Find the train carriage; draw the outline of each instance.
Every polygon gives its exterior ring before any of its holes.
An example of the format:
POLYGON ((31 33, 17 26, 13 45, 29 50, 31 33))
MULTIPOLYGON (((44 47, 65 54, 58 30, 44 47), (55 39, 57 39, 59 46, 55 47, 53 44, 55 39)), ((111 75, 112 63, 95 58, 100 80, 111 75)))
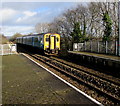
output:
POLYGON ((58 53, 60 50, 60 35, 56 33, 43 33, 41 34, 35 34, 26 36, 20 37, 17 38, 17 42, 18 44, 29 45, 30 46, 40 48, 38 49, 44 51, 45 54, 58 54, 58 53))

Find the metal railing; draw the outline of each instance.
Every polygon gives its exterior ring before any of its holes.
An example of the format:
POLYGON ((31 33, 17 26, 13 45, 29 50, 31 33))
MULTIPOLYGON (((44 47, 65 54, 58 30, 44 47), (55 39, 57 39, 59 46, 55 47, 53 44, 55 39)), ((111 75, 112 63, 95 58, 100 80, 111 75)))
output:
POLYGON ((17 48, 16 44, 0 44, 0 55, 7 55, 12 54, 16 54, 17 48))
POLYGON ((91 42, 78 43, 74 43, 73 47, 73 51, 82 51, 89 52, 102 53, 107 54, 118 55, 118 42, 116 41, 111 41, 107 42, 109 41, 104 42, 100 41, 89 41, 91 42))

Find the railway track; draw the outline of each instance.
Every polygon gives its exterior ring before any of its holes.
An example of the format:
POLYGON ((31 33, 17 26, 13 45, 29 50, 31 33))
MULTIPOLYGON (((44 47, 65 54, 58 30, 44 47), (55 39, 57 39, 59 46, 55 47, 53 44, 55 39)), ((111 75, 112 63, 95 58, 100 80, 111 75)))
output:
MULTIPOLYGON (((70 62, 66 61, 65 60, 54 57, 49 57, 51 58, 66 65, 72 67, 70 68, 75 68, 76 69, 87 73, 91 75, 93 75, 99 78, 101 78, 111 83, 113 83, 119 86, 120 86, 120 79, 116 78, 112 76, 107 75, 106 77, 106 74, 98 72, 98 71, 87 68, 81 66, 70 62)), ((39 55, 38 54, 38 56, 39 56, 39 55)))
POLYGON ((120 104, 120 88, 119 84, 120 85, 119 81, 114 81, 109 78, 105 78, 105 76, 101 77, 103 76, 98 75, 95 73, 86 71, 86 69, 82 69, 70 63, 65 61, 51 56, 52 57, 48 57, 36 54, 28 54, 31 56, 35 59, 39 60, 43 62, 51 67, 56 69, 60 72, 65 74, 67 76, 73 79, 78 81, 79 82, 83 83, 90 88, 95 90, 101 94, 102 95, 103 95, 108 98, 116 104, 120 104))

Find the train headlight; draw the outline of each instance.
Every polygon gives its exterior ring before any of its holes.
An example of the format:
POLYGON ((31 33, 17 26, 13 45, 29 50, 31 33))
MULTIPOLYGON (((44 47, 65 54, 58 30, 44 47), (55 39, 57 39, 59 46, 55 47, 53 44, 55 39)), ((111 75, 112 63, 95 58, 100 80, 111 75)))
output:
POLYGON ((49 46, 46 46, 47 49, 49 46))

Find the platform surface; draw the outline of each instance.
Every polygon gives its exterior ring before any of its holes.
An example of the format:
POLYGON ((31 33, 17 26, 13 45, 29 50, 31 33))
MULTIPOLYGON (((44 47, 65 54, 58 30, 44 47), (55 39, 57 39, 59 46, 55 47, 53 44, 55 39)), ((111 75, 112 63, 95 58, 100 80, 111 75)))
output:
POLYGON ((116 61, 119 61, 120 63, 120 57, 118 56, 108 55, 104 54, 100 54, 87 52, 73 51, 69 51, 69 53, 74 53, 83 55, 92 56, 98 57, 101 58, 108 59, 116 61))
POLYGON ((2 74, 2 78, 3 76, 2 83, 2 103, 5 104, 87 104, 85 105, 91 104, 93 105, 94 103, 89 99, 84 96, 57 78, 35 64, 25 57, 21 55, 10 55, 8 56, 3 56, 2 69, 3 67, 2 74))

